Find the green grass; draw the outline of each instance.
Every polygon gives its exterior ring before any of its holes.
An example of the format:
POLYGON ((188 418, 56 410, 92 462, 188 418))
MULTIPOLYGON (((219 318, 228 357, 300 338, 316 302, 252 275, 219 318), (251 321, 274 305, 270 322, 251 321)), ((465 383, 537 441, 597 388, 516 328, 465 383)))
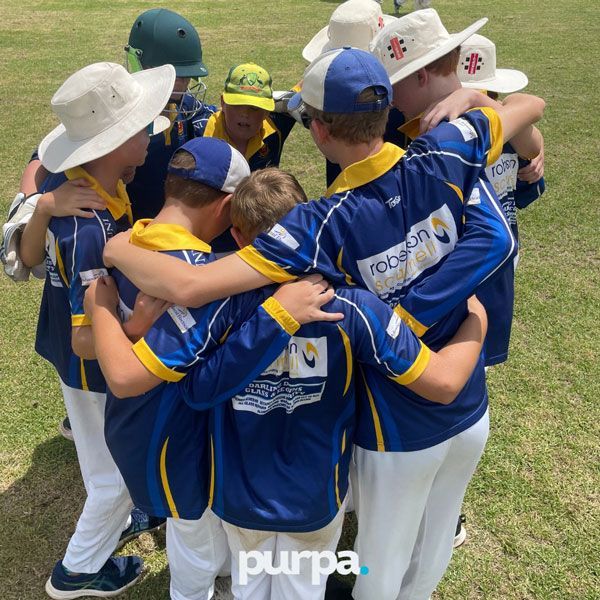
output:
MULTIPOLYGON (((530 90, 547 99, 547 111, 541 127, 545 135, 547 194, 520 215, 523 249, 517 277, 517 300, 510 362, 490 372, 491 434, 487 450, 466 497, 469 541, 456 555, 435 597, 446 599, 590 599, 599 597, 599 413, 596 402, 600 394, 598 323, 600 319, 600 261, 598 161, 600 145, 597 23, 600 13, 596 2, 446 0, 434 2, 450 31, 458 31, 482 15, 491 17, 483 32, 497 43, 500 66, 521 68, 530 76, 530 90)), ((41 288, 39 282, 18 285, 0 277, 0 410, 0 563, 1 599, 44 599, 43 584, 54 562, 62 555, 84 498, 73 445, 57 436, 57 424, 64 412, 54 371, 32 349, 41 288)), ((155 2, 37 0, 0 0, 0 115, 1 213, 17 190, 20 175, 30 152, 55 123, 48 106, 51 95, 69 74, 88 63, 106 59, 119 62, 134 17, 155 2)), ((173 6, 196 24, 202 36, 205 61, 210 70, 208 99, 215 101, 230 64, 252 59, 270 69, 279 90, 297 82, 304 67, 300 49, 326 22, 336 2, 312 0, 280 0, 276 2, 182 1, 173 6)), ((148 568, 143 581, 124 597, 142 600, 166 598, 169 583, 162 535, 129 544, 127 552, 142 552, 148 568)), ((324 189, 324 165, 304 130, 296 128, 286 146, 283 165, 296 174, 311 196, 324 189)), ((391 10, 392 0, 385 0, 384 9, 391 10)))

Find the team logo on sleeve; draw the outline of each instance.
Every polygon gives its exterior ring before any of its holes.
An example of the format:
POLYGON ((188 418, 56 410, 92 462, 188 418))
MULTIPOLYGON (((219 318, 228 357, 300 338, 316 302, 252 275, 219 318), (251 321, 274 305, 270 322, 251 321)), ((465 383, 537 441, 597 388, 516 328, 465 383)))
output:
POLYGON ((240 394, 233 399, 234 409, 248 411, 261 415, 278 408, 283 409, 289 414, 302 405, 317 402, 321 399, 326 381, 328 366, 327 341, 326 337, 314 338, 292 337, 287 347, 267 369, 240 394))
POLYGON ((462 117, 449 122, 450 124, 456 127, 460 132, 462 136, 464 141, 467 142, 478 137, 477 133, 475 129, 471 123, 467 120, 462 117))
POLYGON ((453 216, 447 205, 444 205, 426 218, 412 226, 408 232, 404 241, 372 256, 357 261, 357 266, 368 289, 386 301, 427 270, 441 261, 454 247, 458 238, 458 234, 453 216))
POLYGON ((275 224, 267 233, 268 236, 283 243, 291 249, 295 250, 299 247, 299 243, 289 232, 286 228, 279 224, 275 224))

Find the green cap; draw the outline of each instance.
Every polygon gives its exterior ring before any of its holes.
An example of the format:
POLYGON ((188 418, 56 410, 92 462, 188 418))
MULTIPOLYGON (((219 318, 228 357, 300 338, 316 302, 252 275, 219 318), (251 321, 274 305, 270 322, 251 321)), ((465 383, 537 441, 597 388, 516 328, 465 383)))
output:
POLYGON ((252 63, 244 63, 231 68, 225 82, 225 86, 223 96, 223 100, 226 104, 233 105, 250 105, 270 111, 274 110, 275 104, 273 99, 272 82, 270 75, 264 68, 252 63))
POLYGON ((167 9, 151 9, 138 16, 133 25, 130 34, 128 44, 130 48, 135 50, 144 69, 170 64, 174 65, 177 77, 203 77, 208 75, 208 71, 202 61, 202 50, 200 38, 194 26, 186 19, 180 15, 167 9))

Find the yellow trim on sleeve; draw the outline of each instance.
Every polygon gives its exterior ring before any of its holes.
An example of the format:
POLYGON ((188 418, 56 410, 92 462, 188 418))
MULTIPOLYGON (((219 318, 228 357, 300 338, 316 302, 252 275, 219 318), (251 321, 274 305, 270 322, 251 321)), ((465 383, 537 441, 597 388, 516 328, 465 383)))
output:
POLYGON ((452 189, 453 189, 458 196, 462 204, 463 202, 464 204, 464 198, 463 191, 457 186, 456 185, 446 181, 445 183, 452 189))
POLYGON ((232 325, 229 325, 225 332, 219 340, 219 344, 223 344, 227 338, 232 328, 232 325))
POLYGON ((339 331, 341 336, 345 352, 346 360, 346 379, 343 393, 344 397, 349 389, 352 378, 353 368, 353 358, 350 341, 348 336, 341 326, 337 325, 339 331))
POLYGON ((167 446, 169 441, 169 437, 167 437, 161 450, 160 461, 160 472, 161 480, 166 499, 173 518, 179 518, 179 514, 174 501, 168 480, 166 465, 166 458, 167 446))
POLYGON ((361 371, 364 382, 365 387, 369 401, 369 403, 372 414, 376 438, 377 451, 381 452, 385 451, 385 445, 380 421, 379 416, 376 409, 374 399, 371 391, 367 383, 366 378, 363 371, 361 371))
MULTIPOLYGON (((339 488, 339 460, 335 467, 335 484, 336 500, 338 508, 340 508, 342 504, 342 501, 340 497, 339 488)), ((345 450, 346 430, 344 430, 342 438, 341 446, 341 450, 340 461, 342 457, 345 450)))
POLYGON ((407 385, 417 380, 422 374, 429 362, 431 356, 431 352, 428 346, 426 346, 421 340, 421 349, 416 359, 408 370, 401 375, 396 377, 390 378, 397 383, 403 385, 407 385))
POLYGON ((401 305, 397 305, 394 309, 394 311, 411 329, 417 336, 422 337, 428 330, 430 328, 422 324, 405 310, 401 305))
POLYGON ((274 282, 281 283, 294 280, 298 277, 289 273, 274 262, 267 259, 257 250, 252 245, 248 245, 237 252, 237 256, 257 271, 269 279, 274 282))
POLYGON ((492 107, 482 107, 472 110, 480 110, 488 119, 490 131, 490 147, 487 158, 487 166, 489 166, 496 162, 502 153, 503 143, 504 145, 502 124, 501 120, 497 112, 492 107))
POLYGON ((339 271, 344 275, 345 279, 347 285, 356 285, 353 281, 351 276, 347 272, 342 265, 343 253, 344 248, 341 247, 337 258, 336 265, 339 271))
POLYGON ((300 325, 275 298, 271 296, 265 300, 261 306, 288 334, 293 335, 300 327, 300 325))
POLYGON ((185 373, 179 373, 164 365, 160 359, 155 354, 146 342, 144 338, 142 338, 132 346, 132 349, 142 364, 153 374, 165 381, 172 382, 179 382, 185 375, 185 373))
POLYGON ((72 327, 90 326, 91 322, 87 315, 83 314, 79 314, 75 315, 71 315, 71 323, 72 327))
POLYGON ((208 507, 212 508, 214 498, 215 476, 214 446, 213 437, 211 433, 210 438, 211 464, 210 473, 209 495, 208 500, 208 507))
POLYGON ((55 252, 57 261, 57 265, 60 274, 67 288, 70 288, 69 280, 66 276, 66 272, 60 251, 58 241, 58 239, 55 239, 55 252))
POLYGON ((87 391, 89 391, 89 387, 87 382, 87 378, 86 374, 85 369, 84 359, 80 358, 80 374, 81 378, 82 390, 87 391))

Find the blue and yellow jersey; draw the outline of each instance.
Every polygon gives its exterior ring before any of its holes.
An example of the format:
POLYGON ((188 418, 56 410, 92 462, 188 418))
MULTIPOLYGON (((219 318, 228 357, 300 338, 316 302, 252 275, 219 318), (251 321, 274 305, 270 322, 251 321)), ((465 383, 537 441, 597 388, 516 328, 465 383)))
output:
MULTIPOLYGON (((172 306, 132 348, 146 368, 164 382, 147 393, 136 397, 117 399, 108 391, 105 419, 105 433, 107 444, 137 506, 151 515, 189 519, 198 519, 207 507, 210 458, 208 427, 209 412, 191 409, 183 400, 175 383, 179 381, 233 330, 244 324, 239 333, 255 354, 246 353, 241 361, 220 377, 251 381, 254 368, 260 368, 280 352, 297 325, 273 298, 266 298, 272 290, 267 289, 218 301, 198 309, 188 309, 178 306, 172 306)), ((181 227, 140 221, 135 224, 130 242, 141 247, 170 254, 193 265, 201 265, 212 259, 209 246, 181 227)), ((114 275, 119 293, 119 309, 124 320, 131 316, 138 290, 116 269, 114 275)))
MULTIPOLYGON (((477 296, 485 307, 488 315, 488 329, 484 349, 486 367, 507 361, 508 355, 514 304, 514 263, 510 263, 495 276, 481 286, 477 291, 477 296)), ((510 143, 506 143, 498 160, 486 168, 486 174, 497 195, 514 236, 518 242, 517 209, 524 208, 542 195, 545 189, 544 178, 532 184, 519 180, 517 175, 518 170, 530 162, 520 157, 510 143)))
MULTIPOLYGON (((173 121, 172 126, 165 131, 151 137, 145 162, 143 166, 137 168, 133 181, 127 185, 127 190, 132 202, 134 220, 145 218, 152 218, 156 216, 164 204, 164 185, 167 173, 167 166, 174 152, 189 140, 201 136, 207 121, 214 112, 216 107, 200 103, 189 95, 185 95, 182 100, 184 109, 197 111, 191 119, 186 119, 180 114, 171 113, 173 121)), ((174 111, 178 108, 174 103, 167 107, 174 111)))
MULTIPOLYGON (((328 190, 328 197, 296 207, 269 232, 259 236, 253 245, 238 252, 240 257, 273 281, 286 281, 304 273, 319 272, 338 285, 356 285, 369 289, 392 307, 430 347, 437 349, 449 340, 467 314, 466 300, 480 283, 492 275, 514 256, 516 244, 491 188, 481 170, 498 159, 502 146, 501 123, 495 111, 485 108, 472 111, 450 123, 443 123, 429 133, 415 140, 405 153, 398 147, 385 143, 379 152, 345 169, 328 190)), ((463 417, 478 409, 485 394, 484 370, 477 368, 467 386, 454 402, 463 409, 463 417)), ((428 447, 426 439, 415 439, 410 431, 403 431, 408 437, 404 444, 391 438, 384 444, 386 450, 403 450, 410 445, 428 447)), ((430 437, 436 438, 454 430, 456 415, 448 422, 432 418, 430 437)), ((381 447, 374 435, 357 437, 359 444, 370 449, 381 447)))
MULTIPOLYGON (((214 454, 214 467, 211 480, 212 510, 226 521, 245 528, 275 531, 312 531, 323 527, 335 517, 347 493, 349 465, 356 421, 355 381, 362 378, 361 368, 369 371, 374 379, 387 381, 398 389, 418 378, 429 363, 430 351, 388 306, 368 291, 358 288, 338 288, 334 299, 324 310, 344 312, 344 319, 336 323, 317 322, 304 325, 291 337, 282 352, 250 382, 221 375, 236 368, 236 360, 248 355, 244 342, 232 334, 221 348, 182 382, 185 397, 192 407, 212 399, 215 403, 232 396, 231 402, 221 403, 213 410, 211 449, 214 454)), ((399 409, 405 408, 402 397, 398 397, 399 409)))
POLYGON ((54 365, 62 382, 73 388, 105 393, 106 385, 97 361, 82 359, 73 353, 71 342, 72 327, 89 325, 84 313, 83 304, 85 289, 94 279, 107 274, 102 258, 103 249, 108 239, 120 231, 128 229, 131 225, 131 210, 124 184, 119 181, 117 188, 117 197, 112 197, 80 166, 62 173, 49 175, 40 192, 51 191, 69 179, 84 178, 91 182, 92 188, 107 202, 107 209, 93 212, 94 218, 66 217, 52 218, 47 231, 46 244, 46 276, 36 337, 36 351, 54 365))

